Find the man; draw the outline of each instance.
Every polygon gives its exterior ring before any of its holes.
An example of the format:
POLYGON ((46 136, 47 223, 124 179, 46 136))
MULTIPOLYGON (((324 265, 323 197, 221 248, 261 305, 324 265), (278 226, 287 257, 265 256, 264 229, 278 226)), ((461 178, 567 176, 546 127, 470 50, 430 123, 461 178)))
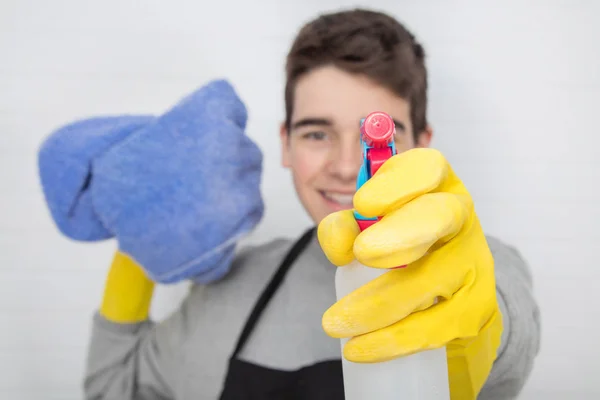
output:
POLYGON ((227 275, 214 283, 194 285, 181 307, 166 320, 155 324, 147 318, 154 285, 130 257, 118 252, 110 269, 100 312, 95 316, 85 386, 88 399, 317 399, 343 399, 339 337, 354 337, 344 349, 344 356, 355 362, 376 362, 446 345, 452 399, 512 399, 520 392, 530 372, 539 346, 539 320, 529 270, 516 251, 493 238, 485 238, 469 194, 440 153, 427 148, 433 134, 427 120, 427 79, 423 48, 403 26, 385 14, 355 9, 321 16, 301 29, 287 58, 286 117, 280 132, 283 166, 290 169, 299 199, 319 230, 309 230, 294 244, 282 239, 238 253, 227 275), (355 194, 356 179, 361 160, 357 123, 373 110, 389 113, 396 122, 398 154, 355 194), (375 288, 336 303, 333 280, 335 269, 356 259, 376 269, 407 265, 370 284, 375 288), (352 213, 353 206, 364 216, 384 216, 381 221, 360 235, 352 213))

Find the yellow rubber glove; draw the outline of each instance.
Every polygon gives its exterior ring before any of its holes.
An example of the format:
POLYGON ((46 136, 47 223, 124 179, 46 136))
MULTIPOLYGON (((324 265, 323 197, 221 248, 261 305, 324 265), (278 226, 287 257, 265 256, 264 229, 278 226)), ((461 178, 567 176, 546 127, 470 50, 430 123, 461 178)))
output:
POLYGON ((100 314, 110 321, 117 323, 131 323, 142 322, 148 318, 150 306, 155 284, 146 276, 142 268, 131 258, 125 254, 117 251, 113 259, 107 278, 101 307, 100 314))
POLYGON ((425 350, 447 346, 451 399, 464 400, 475 399, 489 375, 500 344, 502 321, 496 297, 494 262, 468 192, 441 153, 435 150, 418 148, 394 156, 383 165, 376 174, 359 189, 354 197, 354 206, 359 213, 367 217, 383 216, 381 220, 361 233, 350 210, 332 213, 318 225, 318 239, 328 259, 337 266, 343 266, 356 259, 365 266, 388 269, 403 265, 408 267, 391 270, 341 299, 324 313, 322 324, 327 334, 335 338, 351 338, 344 347, 344 357, 353 362, 368 363, 384 361, 425 350))

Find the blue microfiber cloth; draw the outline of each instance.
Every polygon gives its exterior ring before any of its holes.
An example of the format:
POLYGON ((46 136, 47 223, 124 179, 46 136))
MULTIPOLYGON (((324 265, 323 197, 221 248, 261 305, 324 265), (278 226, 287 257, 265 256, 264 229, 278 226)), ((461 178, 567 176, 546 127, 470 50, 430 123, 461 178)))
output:
POLYGON ((202 283, 208 283, 222 278, 229 270, 237 242, 262 220, 264 206, 260 191, 262 168, 262 152, 245 134, 247 111, 231 85, 225 80, 216 80, 193 92, 161 116, 115 116, 92 118, 71 123, 53 132, 41 146, 38 159, 41 184, 51 214, 59 230, 66 236, 78 241, 96 241, 116 237, 120 250, 135 259, 155 282, 172 283, 189 279, 202 283))

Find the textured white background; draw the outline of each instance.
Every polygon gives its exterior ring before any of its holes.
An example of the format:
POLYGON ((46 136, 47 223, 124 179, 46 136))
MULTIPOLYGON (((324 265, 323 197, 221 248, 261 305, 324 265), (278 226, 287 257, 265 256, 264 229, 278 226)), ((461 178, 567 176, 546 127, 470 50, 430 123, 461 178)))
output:
MULTIPOLYGON (((277 129, 283 114, 283 65, 285 53, 298 26, 319 12, 359 4, 339 1, 155 1, 2 0, 0 10, 0 399, 81 400, 81 380, 91 314, 98 304, 114 243, 76 244, 58 234, 43 203, 36 172, 36 147, 54 127, 79 117, 111 113, 160 113, 186 94, 215 76, 231 79, 250 110, 249 132, 266 154, 263 190, 267 204, 267 216, 252 240, 261 242, 276 236, 295 236, 309 223, 294 195, 288 173, 280 168, 277 129)), ((443 151, 471 190, 486 231, 516 245, 534 269, 536 294, 542 307, 543 329, 542 351, 522 399, 600 399, 599 375, 598 312, 600 274, 596 259, 598 241, 600 164, 596 159, 600 143, 595 116, 600 105, 600 23, 600 1, 418 1, 379 0, 367 4, 394 14, 409 25, 426 46, 431 77, 431 117, 436 133, 433 145, 443 151)), ((154 306, 154 315, 159 318, 175 306, 185 287, 160 288, 154 306)))

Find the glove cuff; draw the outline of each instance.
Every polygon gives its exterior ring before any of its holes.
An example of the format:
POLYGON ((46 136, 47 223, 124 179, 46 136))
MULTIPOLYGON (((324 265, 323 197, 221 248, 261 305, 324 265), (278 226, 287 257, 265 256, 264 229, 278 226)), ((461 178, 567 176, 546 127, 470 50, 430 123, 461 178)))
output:
POLYGON ((447 357, 451 399, 470 400, 476 400, 490 373, 499 349, 503 327, 502 316, 497 308, 489 320, 482 328, 478 335, 473 338, 455 340, 447 345, 447 357))
POLYGON ((145 274, 143 269, 129 256, 119 251, 117 251, 114 257, 107 278, 102 303, 100 310, 100 314, 109 321, 117 323, 134 323, 141 322, 148 319, 149 311, 152 297, 155 285, 145 274))

